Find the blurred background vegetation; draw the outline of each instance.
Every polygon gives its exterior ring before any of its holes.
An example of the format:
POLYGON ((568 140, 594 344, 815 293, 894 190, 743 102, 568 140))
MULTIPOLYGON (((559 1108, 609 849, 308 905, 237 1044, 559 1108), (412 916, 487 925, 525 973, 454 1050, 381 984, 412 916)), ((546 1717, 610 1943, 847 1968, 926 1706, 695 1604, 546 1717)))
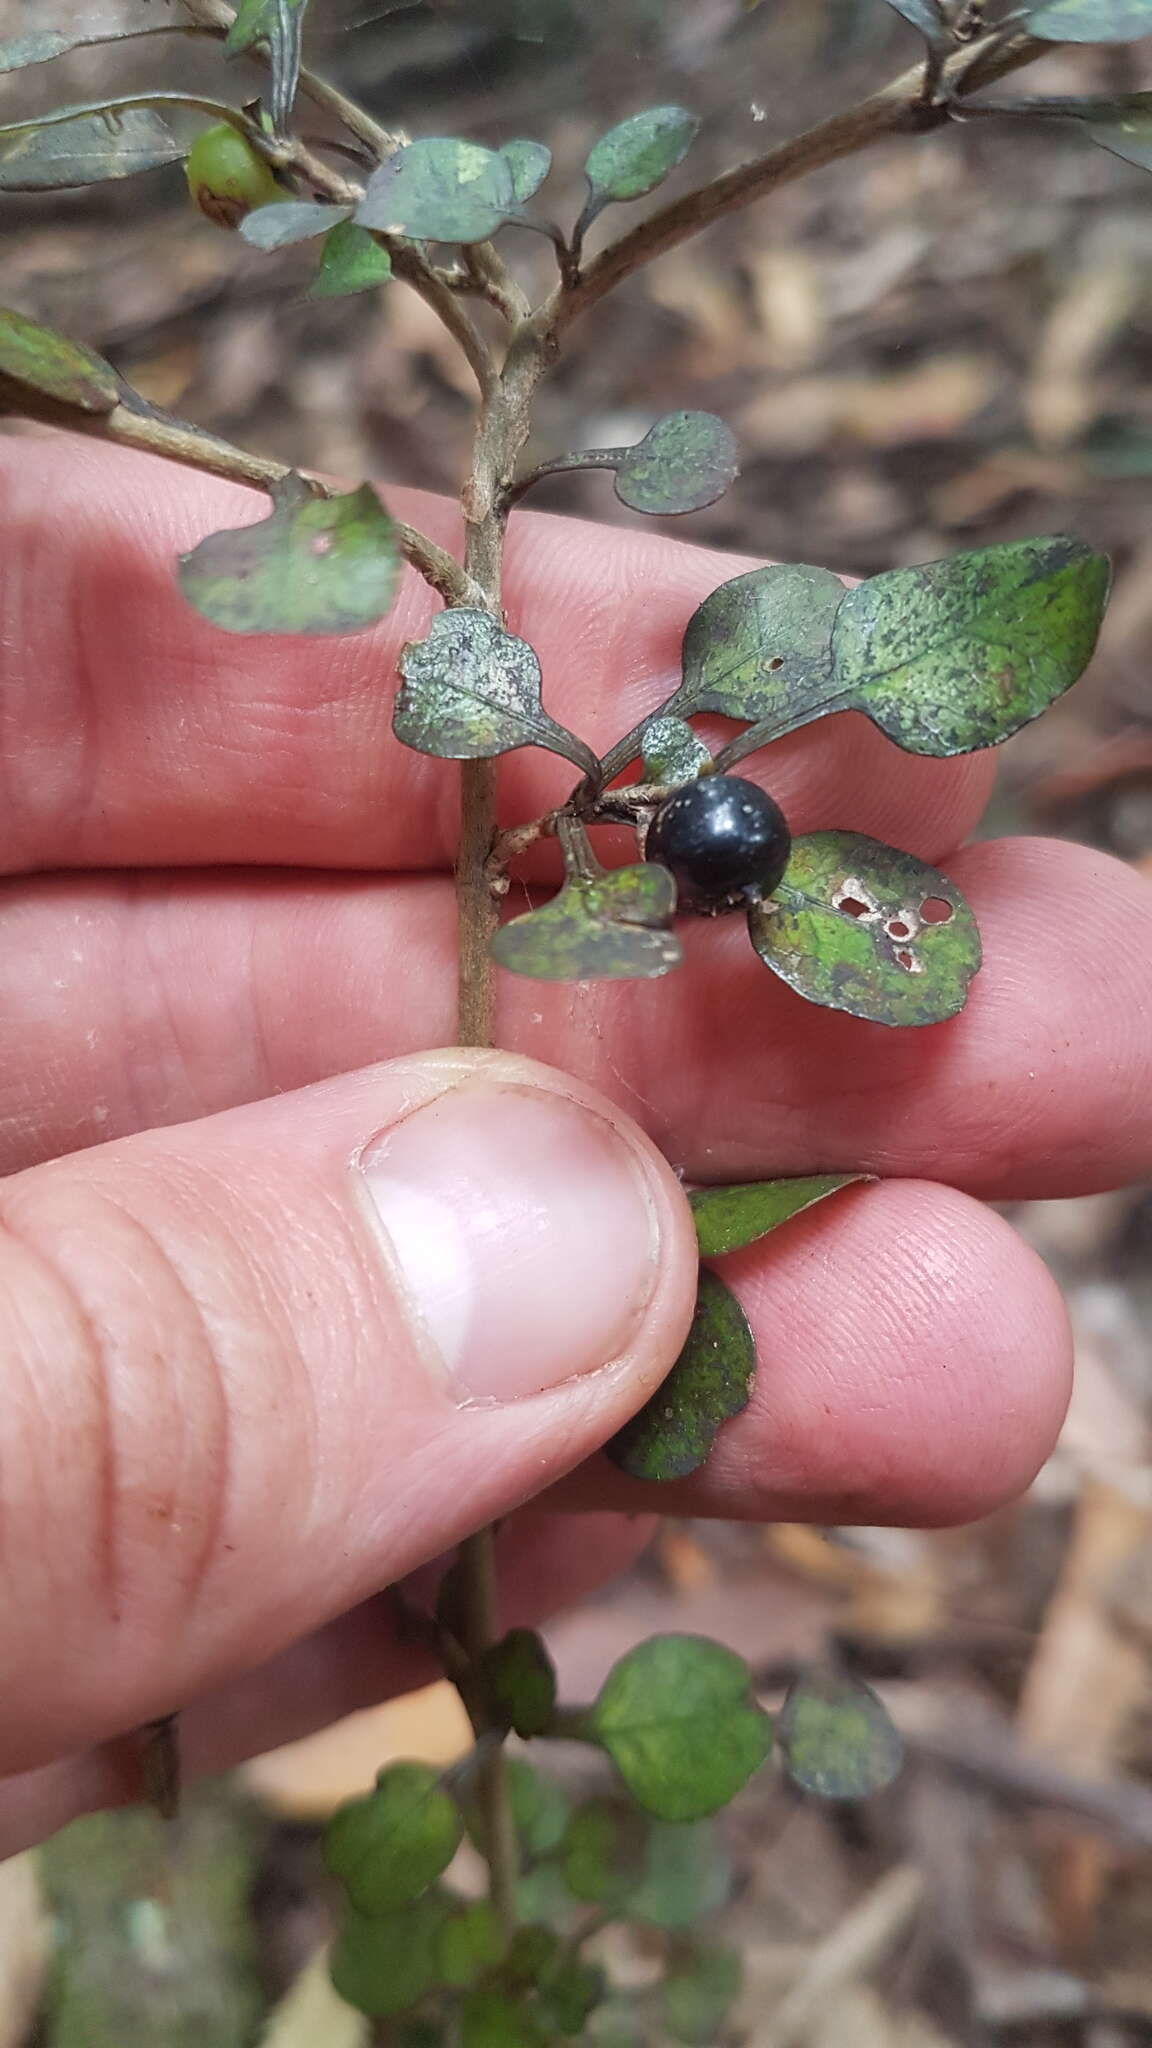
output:
MULTIPOLYGON (((1152 2041, 1152 1198, 1139 1189, 1083 1202, 1022 1205, 1011 1213, 1065 1286, 1076 1332, 1080 1388, 1060 1447, 1026 1502, 959 1534, 670 1526, 642 1569, 552 1634, 567 1690, 584 1695, 625 1645, 661 1626, 695 1629, 734 1643, 759 1668, 768 1700, 829 1638, 880 1689, 910 1741, 910 1768, 893 1791, 859 1812, 800 1807, 772 1780, 754 1785, 729 1820, 730 1898, 714 1919, 747 1953, 747 1985, 729 2040, 749 2048, 1125 2048, 1152 2041)), ((868 573, 990 541, 1066 527, 1112 550, 1118 581, 1101 657, 1071 701, 1006 749, 994 828, 1064 831, 1152 870, 1152 186, 1144 173, 1041 125, 974 122, 828 169, 653 266, 588 320, 541 401, 533 453, 636 439, 662 410, 700 405, 729 419, 743 446, 743 476, 733 493, 674 529, 713 546, 868 573)), ((317 1819, 392 1753, 451 1758, 461 1733, 451 1703, 437 1691, 271 1760, 198 1798, 169 1838, 146 1815, 70 1829, 42 1861, 0 1870, 0 2048, 247 2048, 353 2048, 364 2039, 304 1971, 330 1913, 317 1850, 317 1819)), ((468 442, 470 381, 432 317, 403 289, 336 304, 307 303, 308 251, 264 258, 191 212, 178 171, 84 194, 6 200, 0 219, 0 299, 92 341, 149 397, 268 454, 339 473, 453 490, 468 442)), ((558 160, 550 204, 567 218, 579 209, 581 159, 600 128, 644 105, 676 98, 706 118, 690 171, 698 179, 842 106, 916 57, 916 38, 877 0, 334 0, 313 0, 312 61, 409 132, 547 139, 558 160)), ((161 43, 87 54, 3 82, 0 118, 175 74, 161 43)), ((1146 48, 1053 53, 1030 77, 1038 91, 1135 89, 1146 48)), ((631 518, 596 476, 553 484, 540 504, 626 524, 631 518)), ((0 0, 0 36, 51 25, 50 0, 0 0)), ((95 22, 156 20, 165 0, 90 0, 95 22)), ((547 245, 512 235, 506 243, 528 281, 546 281, 547 245)), ((220 83, 215 54, 181 49, 179 82, 220 83)), ((641 1993, 650 1958, 617 1944, 611 1968, 641 1993)), ((69 20, 89 0, 57 0, 69 20)))

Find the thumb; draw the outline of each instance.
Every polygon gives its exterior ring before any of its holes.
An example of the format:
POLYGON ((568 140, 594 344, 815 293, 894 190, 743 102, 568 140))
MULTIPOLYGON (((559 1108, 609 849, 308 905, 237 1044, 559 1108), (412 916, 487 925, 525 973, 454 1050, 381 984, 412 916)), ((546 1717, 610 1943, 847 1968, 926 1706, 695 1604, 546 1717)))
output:
POLYGON ((512 1055, 450 1051, 411 1057, 196 1123, 111 1144, 13 1176, 0 1191, 1 1500, 0 1642, 20 1685, 0 1692, 0 1772, 26 1768, 174 1709, 203 1688, 257 1663, 555 1481, 592 1451, 640 1404, 674 1359, 691 1315, 697 1259, 690 1214, 673 1173, 637 1127, 588 1087, 512 1055))

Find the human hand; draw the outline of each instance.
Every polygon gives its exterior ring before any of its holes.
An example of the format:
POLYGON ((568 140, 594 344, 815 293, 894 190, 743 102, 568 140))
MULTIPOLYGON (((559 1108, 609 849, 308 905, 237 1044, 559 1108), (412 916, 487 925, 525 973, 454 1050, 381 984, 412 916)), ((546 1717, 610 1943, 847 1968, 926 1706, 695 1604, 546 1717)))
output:
MULTIPOLYGON (((323 642, 231 639, 202 622, 178 597, 172 558, 210 530, 262 514, 253 496, 133 457, 44 437, 0 450, 2 499, 0 1093, 0 1326, 6 1390, 0 1424, 5 1689, 0 1718, 0 1847, 15 1848, 87 1805, 136 1795, 131 1755, 111 1738, 181 1706, 190 1765, 214 1767, 432 1675, 373 1593, 500 1516, 506 1619, 527 1619, 576 1596, 630 1553, 651 1497, 592 1453, 667 1371, 690 1316, 697 1257, 679 1182, 863 1167, 888 1177, 819 1208, 725 1265, 762 1341, 757 1393, 698 1477, 658 1494, 672 1512, 870 1522, 959 1521, 1022 1488, 1051 1444, 1066 1401, 1069 1347, 1061 1302, 1042 1265, 980 1199, 1077 1194, 1140 1176, 1152 1160, 1147 1014, 1152 981, 1152 899, 1132 872, 1084 848, 1028 840, 960 848, 982 812, 995 765, 986 755, 943 763, 901 755, 861 719, 839 717, 781 743, 757 761, 796 829, 855 828, 947 865, 978 912, 987 962, 961 1018, 925 1031, 892 1032, 809 1007, 766 974, 731 924, 686 927, 687 966, 664 983, 570 989, 500 978, 500 1055, 438 1051, 453 1035, 455 773, 391 740, 388 683, 401 641, 420 634, 433 604, 414 577, 377 633, 323 642), (585 1509, 575 1541, 556 1506, 585 1509), (551 1490, 550 1510, 511 1511, 551 1490)), ((604 746, 670 687, 686 617, 740 563, 647 536, 528 516, 513 523, 509 618, 541 651, 549 708, 604 746)), ((565 792, 564 769, 527 751, 501 764, 508 823, 531 817, 565 792)), ((415 516, 439 538, 456 534, 452 509, 421 499, 415 516)))

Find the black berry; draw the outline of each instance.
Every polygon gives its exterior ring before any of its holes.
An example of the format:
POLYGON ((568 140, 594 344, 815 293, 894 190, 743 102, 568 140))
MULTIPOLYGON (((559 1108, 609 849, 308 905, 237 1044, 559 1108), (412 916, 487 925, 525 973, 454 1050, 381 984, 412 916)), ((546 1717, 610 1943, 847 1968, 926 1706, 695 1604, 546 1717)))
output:
POLYGON ((756 785, 737 776, 704 776, 680 789, 660 807, 649 830, 645 851, 647 859, 667 866, 677 880, 679 908, 713 913, 735 909, 771 893, 783 878, 792 842, 786 819, 774 799, 756 785))

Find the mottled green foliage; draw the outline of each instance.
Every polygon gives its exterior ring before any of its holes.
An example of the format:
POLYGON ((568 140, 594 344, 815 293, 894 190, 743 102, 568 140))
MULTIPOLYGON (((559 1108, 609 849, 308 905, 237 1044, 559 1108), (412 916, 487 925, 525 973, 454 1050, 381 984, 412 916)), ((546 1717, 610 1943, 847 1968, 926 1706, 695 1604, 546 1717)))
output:
POLYGON ((538 658, 529 643, 506 630, 484 610, 461 607, 437 615, 425 640, 405 646, 399 664, 403 682, 395 703, 394 730, 398 739, 414 750, 447 759, 487 758, 533 744, 563 755, 586 772, 595 772, 595 758, 583 743, 547 715, 541 704, 542 679, 538 658))
POLYGON ((756 949, 769 967, 807 1000, 885 1025, 926 1026, 957 1014, 981 961, 980 935, 971 912, 955 885, 938 871, 910 855, 855 834, 824 831, 795 840, 787 873, 771 903, 755 905, 749 914, 749 929, 756 949))
POLYGON ((762 1764, 772 1748, 772 1722, 752 1697, 751 1675, 741 1659, 725 1647, 691 1635, 668 1635, 650 1638, 620 1660, 609 1675, 592 1710, 591 1731, 610 1756, 634 1799, 654 1817, 675 1823, 703 1818, 724 1806, 762 1764))
POLYGON ((678 1957, 666 1977, 660 1994, 664 2023, 673 2040, 698 2048, 712 2048, 725 2017, 742 1987, 742 1965, 736 1952, 716 1945, 698 1945, 678 1957))
POLYGON ((485 1899, 459 1906, 445 1921, 439 1934, 438 1953, 440 1982, 453 1989, 465 1989, 473 1984, 498 1962, 503 1952, 503 1939, 499 1921, 491 1904, 485 1899))
POLYGON ((604 1798, 590 1801, 573 1813, 563 1845, 562 1860, 566 1884, 573 1896, 615 1914, 623 1912, 644 1874, 648 1844, 648 1822, 636 1807, 624 1801, 604 1798))
POLYGON ((671 1930, 689 1926, 724 1903, 731 1887, 731 1869, 709 1822, 670 1824, 643 1817, 633 1805, 619 1799, 601 1798, 590 1802, 573 1814, 562 1851, 567 1886, 575 1897, 631 1919, 671 1930))
POLYGON ((897 1775, 903 1758, 903 1743, 878 1696, 859 1680, 813 1670, 795 1682, 777 1719, 777 1739, 787 1774, 801 1788, 826 1800, 858 1800, 886 1787, 897 1775))
POLYGON ((37 124, 0 129, 0 192, 28 192, 72 189, 123 178, 177 162, 186 152, 158 114, 148 108, 130 108, 119 111, 62 110, 37 124))
POLYGON ((701 1256, 714 1257, 738 1251, 780 1227, 791 1218, 844 1188, 869 1177, 861 1174, 839 1174, 703 1188, 689 1194, 701 1256))
POLYGON ((655 784, 679 785, 695 778, 712 763, 709 751, 686 721, 670 716, 661 716, 652 719, 645 728, 642 737, 642 763, 644 781, 655 784))
POLYGON ((1026 26, 1029 33, 1041 40, 1094 43, 1132 41, 1152 33, 1152 0, 1047 0, 1027 17, 1026 26))
POLYGON ((666 1379, 638 1412, 609 1441, 604 1449, 612 1462, 635 1478, 661 1483, 685 1477, 705 1463, 721 1427, 747 1406, 756 1370, 756 1345, 746 1317, 734 1295, 714 1274, 700 1272, 696 1310, 684 1347, 666 1379))
POLYGON ((546 145, 527 139, 516 139, 503 145, 498 153, 508 167, 514 196, 518 204, 524 204, 533 197, 550 172, 552 161, 551 152, 546 145))
POLYGON ((524 175, 523 159, 455 138, 423 138, 401 148, 372 175, 355 218, 366 227, 423 240, 469 244, 488 239, 520 207, 516 181, 524 175))
POLYGON ((239 0, 234 21, 224 46, 226 56, 240 55, 263 41, 268 49, 270 77, 268 104, 273 124, 277 131, 282 131, 291 112, 297 85, 301 60, 303 19, 308 0, 239 0))
POLYGON ((1078 541, 1058 537, 1025 541, 964 553, 944 561, 880 574, 844 596, 831 639, 836 685, 849 707, 863 710, 890 738, 908 751, 946 757, 998 744, 1038 715, 1080 676, 1093 651, 1108 594, 1108 560, 1078 541))
POLYGON ((272 251, 317 237, 350 218, 351 208, 318 203, 286 200, 258 207, 247 215, 241 223, 240 232, 252 246, 265 251, 272 251))
POLYGON ((807 702, 820 703, 828 688, 832 627, 845 592, 841 581, 828 570, 798 565, 772 565, 729 580, 702 602, 688 624, 683 643, 683 681, 669 708, 681 714, 709 710, 757 724, 769 719, 791 722, 807 702))
POLYGON ((463 1836, 463 1826, 458 1809, 441 1785, 437 1771, 424 1764, 401 1762, 381 1771, 371 1795, 343 1804, 330 1819, 325 1835, 324 1854, 329 1870, 340 1880, 356 1910, 366 1915, 383 1915, 418 1898, 448 1866, 463 1836))
POLYGON ((633 510, 652 515, 676 515, 703 508, 719 498, 739 474, 738 449, 734 435, 723 421, 707 412, 670 413, 657 421, 638 445, 620 452, 615 472, 615 495, 633 510))
POLYGON ((273 512, 260 523, 212 535, 180 560, 179 577, 184 596, 205 618, 233 633, 337 634, 358 631, 382 618, 391 604, 399 563, 392 520, 371 486, 330 498, 319 497, 294 473, 272 488, 273 512))
POLYGON ((441 1892, 430 1892, 413 1904, 393 1914, 370 1918, 350 1909, 345 1915, 331 1956, 330 1973, 336 1989, 347 2002, 371 2017, 388 2018, 407 2012, 420 2003, 441 1981, 440 1943, 445 1925, 453 1912, 452 1902, 441 1892))
POLYGON ((654 864, 638 864, 591 877, 572 876, 552 903, 503 925, 492 940, 492 954, 508 970, 534 979, 568 981, 591 979, 645 979, 659 977, 679 965, 683 954, 678 941, 669 929, 675 912, 676 884, 668 871, 654 864))
POLYGON ((325 238, 319 265, 307 295, 312 299, 346 296, 374 288, 388 281, 393 274, 390 254, 368 230, 349 219, 332 228, 325 238))
POLYGON ((633 200, 650 192, 683 160, 699 129, 699 118, 677 105, 652 107, 610 129, 593 147, 584 167, 594 203, 633 200))
POLYGON ((93 351, 11 309, 0 309, 0 395, 5 381, 38 393, 89 415, 110 412, 119 401, 119 382, 111 366, 93 351))
POLYGON ((556 1671, 542 1638, 533 1630, 518 1627, 484 1651, 479 1672, 491 1719, 526 1739, 546 1733, 556 1706, 556 1671))
MULTIPOLYGON (((522 1757, 509 1757, 506 1768, 512 1811, 522 1863, 529 1867, 551 1856, 561 1845, 568 1823, 570 1807, 558 1784, 535 1771, 522 1757)), ((467 1832, 474 1845, 484 1852, 483 1818, 476 1803, 469 1803, 464 1815, 467 1832)))

